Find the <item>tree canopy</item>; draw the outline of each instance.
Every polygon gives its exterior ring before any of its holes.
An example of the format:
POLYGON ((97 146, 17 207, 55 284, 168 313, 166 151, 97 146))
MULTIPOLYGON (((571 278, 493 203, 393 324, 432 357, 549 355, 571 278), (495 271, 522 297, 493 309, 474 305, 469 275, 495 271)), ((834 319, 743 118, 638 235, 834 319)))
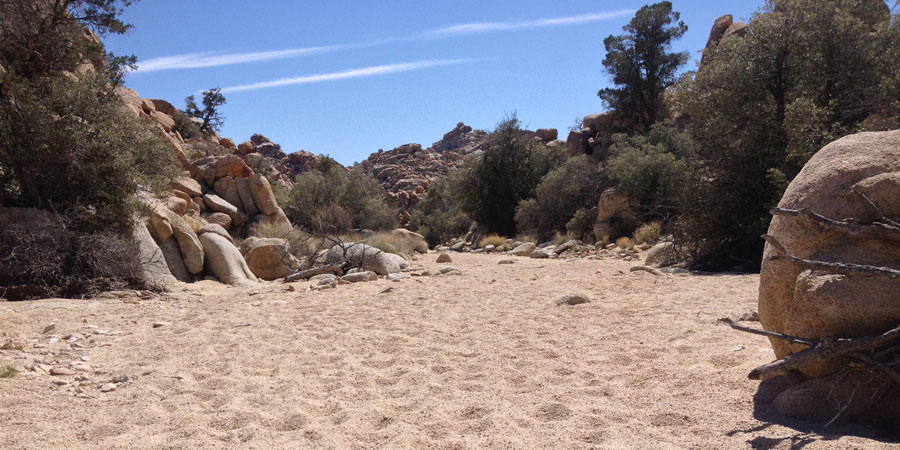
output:
POLYGON ((645 131, 659 119, 663 106, 662 96, 665 88, 675 82, 678 69, 686 63, 689 56, 687 52, 670 52, 671 43, 684 35, 688 28, 680 19, 680 13, 673 11, 671 2, 665 1, 642 7, 623 29, 628 33, 621 35, 610 35, 603 41, 607 53, 602 64, 612 78, 615 88, 606 88, 599 91, 598 95, 611 110, 634 126, 642 126, 645 131))

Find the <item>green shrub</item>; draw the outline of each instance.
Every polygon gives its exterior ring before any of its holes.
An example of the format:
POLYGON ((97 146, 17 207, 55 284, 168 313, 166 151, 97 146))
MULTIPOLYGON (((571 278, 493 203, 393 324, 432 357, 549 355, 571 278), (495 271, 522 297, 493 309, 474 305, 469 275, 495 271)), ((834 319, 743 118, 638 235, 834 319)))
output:
POLYGON ((643 216, 661 218, 671 217, 680 213, 683 200, 682 192, 689 176, 688 163, 684 160, 694 154, 697 145, 687 133, 678 131, 670 121, 654 124, 647 136, 628 137, 622 134, 613 135, 613 144, 609 148, 610 157, 608 162, 610 182, 622 188, 634 200, 640 205, 639 210, 643 216))
POLYGON ((99 73, 89 72, 81 75, 31 81, 9 77, 2 83, 6 97, 0 100, 0 191, 2 204, 69 212, 74 227, 86 232, 111 230, 126 232, 130 230, 133 217, 140 207, 135 196, 139 186, 157 192, 168 190, 168 180, 176 173, 172 149, 154 133, 151 123, 140 123, 113 93, 107 77, 99 73))
POLYGON ((597 216, 597 208, 583 208, 578 210, 566 224, 566 228, 569 235, 577 239, 582 239, 585 234, 592 231, 594 223, 596 222, 597 216))
POLYGON ((203 137, 199 124, 195 123, 189 116, 180 111, 177 110, 173 118, 175 123, 173 130, 178 132, 185 140, 198 138, 198 139, 203 137))
POLYGON ((409 224, 409 229, 423 235, 430 246, 434 246, 446 242, 451 238, 465 234, 472 225, 471 219, 461 211, 457 203, 449 193, 446 182, 440 181, 431 185, 425 198, 419 201, 412 212, 409 224))
MULTIPOLYGON (((338 206, 350 215, 350 228, 363 228, 377 230, 390 229, 396 227, 396 220, 392 209, 385 204, 383 198, 383 188, 372 176, 359 167, 347 171, 338 164, 325 156, 317 165, 315 169, 297 176, 294 185, 287 193, 277 195, 285 200, 281 204, 283 209, 292 222, 307 229, 317 229, 313 215, 327 207, 338 206)), ((344 220, 333 223, 343 228, 344 220)), ((330 216, 335 220, 340 217, 330 216)))
POLYGON ((570 158, 543 177, 536 189, 535 197, 519 203, 516 212, 516 223, 519 230, 533 233, 543 240, 549 239, 554 233, 566 231, 566 225, 578 210, 596 205, 602 191, 602 179, 598 164, 587 155, 570 158))
POLYGON ((530 140, 522 132, 518 119, 513 115, 500 123, 490 137, 490 146, 483 154, 473 159, 461 170, 448 179, 449 190, 462 211, 488 231, 504 235, 513 235, 517 230, 515 216, 519 201, 533 197, 540 180, 551 170, 561 164, 565 157, 562 149, 550 148, 530 140))

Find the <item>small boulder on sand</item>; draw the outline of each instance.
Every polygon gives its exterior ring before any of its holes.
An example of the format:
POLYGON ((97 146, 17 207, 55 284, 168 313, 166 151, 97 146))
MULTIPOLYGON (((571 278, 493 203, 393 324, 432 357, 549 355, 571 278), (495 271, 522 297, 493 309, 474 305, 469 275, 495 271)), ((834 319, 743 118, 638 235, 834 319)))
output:
POLYGON ((572 306, 591 302, 585 295, 579 294, 569 294, 560 298, 556 303, 557 306, 562 306, 567 305, 572 306))
POLYGON ((436 262, 439 263, 451 263, 452 259, 450 255, 446 253, 442 253, 437 257, 436 262))

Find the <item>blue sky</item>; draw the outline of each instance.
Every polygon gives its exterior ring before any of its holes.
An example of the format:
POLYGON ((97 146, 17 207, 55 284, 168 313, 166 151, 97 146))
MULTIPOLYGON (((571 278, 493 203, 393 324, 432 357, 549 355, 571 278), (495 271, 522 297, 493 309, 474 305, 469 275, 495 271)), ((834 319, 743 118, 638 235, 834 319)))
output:
MULTIPOLYGON (((260 132, 290 152, 302 149, 329 155, 346 165, 366 158, 370 153, 412 142, 428 146, 461 121, 476 128, 489 129, 513 110, 528 128, 559 128, 562 139, 575 118, 603 110, 596 92, 610 83, 601 63, 605 53, 602 41, 609 34, 622 34, 621 28, 646 1, 410 1, 142 0, 130 7, 123 18, 136 27, 126 35, 105 38, 106 46, 116 54, 137 54, 142 69, 128 76, 125 83, 145 97, 165 99, 182 108, 185 97, 211 87, 223 87, 228 103, 221 108, 226 118, 221 134, 241 142, 260 132)), ((693 69, 715 19, 724 13, 747 19, 763 0, 677 0, 672 3, 690 29, 676 44, 675 49, 691 51, 693 69)))

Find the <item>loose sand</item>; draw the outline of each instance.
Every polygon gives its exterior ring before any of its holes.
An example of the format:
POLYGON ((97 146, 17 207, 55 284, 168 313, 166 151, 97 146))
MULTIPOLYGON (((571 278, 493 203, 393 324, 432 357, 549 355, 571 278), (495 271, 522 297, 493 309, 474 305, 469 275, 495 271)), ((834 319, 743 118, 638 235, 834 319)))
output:
MULTIPOLYGON (((232 289, 208 281, 180 287, 166 299, 50 300, 0 304, 0 342, 24 343, 24 350, 0 350, 0 366, 18 367, 20 375, 0 379, 0 448, 349 448, 566 448, 679 448, 828 449, 897 447, 870 428, 843 425, 830 428, 775 419, 764 402, 754 402, 759 383, 745 379, 751 368, 774 359, 765 338, 736 332, 716 323, 717 318, 737 317, 756 308, 758 275, 656 275, 628 270, 634 264, 615 260, 519 260, 518 264, 498 266, 499 256, 453 254, 462 275, 361 283, 319 292, 307 290, 308 283, 296 283, 294 293, 274 282, 252 289, 232 289), (584 293, 593 301, 578 306, 555 306, 556 300, 568 293, 584 293), (50 376, 43 369, 70 367, 75 360, 76 375, 50 376)), ((427 270, 437 267, 433 253, 416 262, 427 270)))

